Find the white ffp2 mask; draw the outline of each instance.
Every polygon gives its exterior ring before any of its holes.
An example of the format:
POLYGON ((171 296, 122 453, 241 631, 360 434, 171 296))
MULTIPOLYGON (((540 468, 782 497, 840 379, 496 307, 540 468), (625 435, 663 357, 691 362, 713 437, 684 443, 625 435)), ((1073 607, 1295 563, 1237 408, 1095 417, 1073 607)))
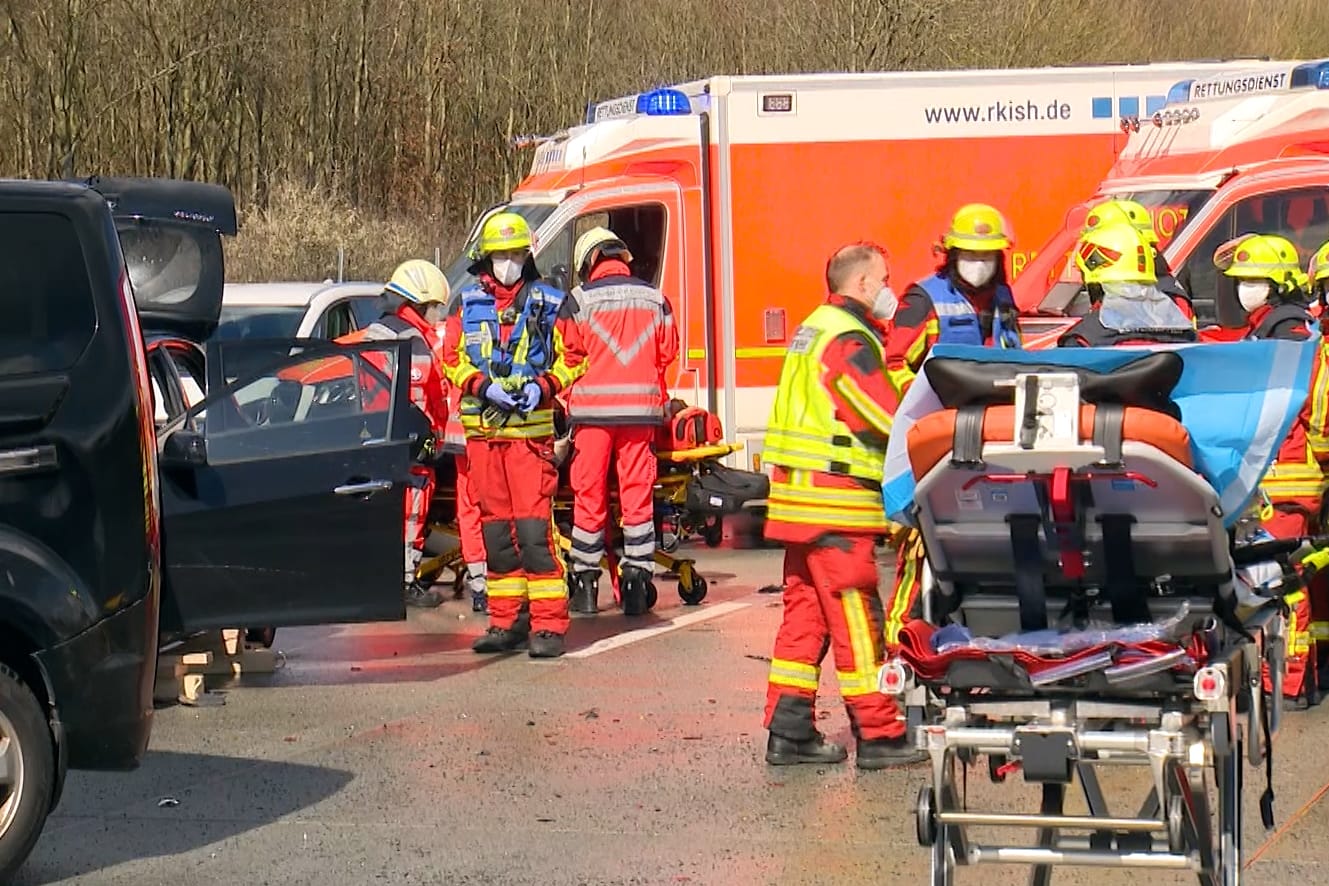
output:
POLYGON ((1242 308, 1248 314, 1267 303, 1270 289, 1268 282, 1263 280, 1243 280, 1238 283, 1237 290, 1238 298, 1242 308))
POLYGON ((976 288, 986 285, 994 277, 996 270, 996 260, 991 258, 982 259, 956 259, 956 271, 961 280, 976 288))
POLYGON ((494 276, 503 286, 510 286, 520 278, 522 273, 522 263, 509 259, 493 259, 492 263, 494 276))
POLYGON ((898 298, 890 286, 883 286, 875 296, 871 310, 872 316, 884 322, 892 320, 898 310, 898 298))

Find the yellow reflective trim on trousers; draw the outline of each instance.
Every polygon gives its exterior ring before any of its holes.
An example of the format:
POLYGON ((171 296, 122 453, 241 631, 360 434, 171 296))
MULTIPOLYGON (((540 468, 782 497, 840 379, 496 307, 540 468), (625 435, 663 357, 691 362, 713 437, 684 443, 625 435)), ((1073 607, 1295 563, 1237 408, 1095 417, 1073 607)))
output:
POLYGON ((885 638, 888 645, 898 645, 900 631, 909 609, 914 586, 918 579, 918 570, 921 558, 915 555, 915 545, 908 541, 901 545, 896 557, 905 557, 906 561, 900 580, 894 589, 890 608, 885 627, 885 638))
POLYGON ((852 528, 860 528, 873 531, 884 530, 885 524, 884 514, 880 510, 874 515, 858 514, 840 509, 817 510, 805 508, 795 508, 780 505, 772 499, 767 499, 767 519, 779 522, 816 526, 821 525, 852 528))
POLYGON ((499 577, 489 576, 487 580, 487 592, 490 597, 511 597, 524 598, 527 593, 527 579, 523 576, 513 576, 499 577))
POLYGON ((783 685, 815 692, 819 687, 820 670, 818 666, 773 657, 768 677, 769 684, 783 685))
POLYGON ((1329 641, 1329 622, 1321 621, 1313 621, 1310 625, 1310 635, 1317 643, 1329 641))
POLYGON ((560 578, 552 579, 528 579, 527 583, 528 589, 528 595, 531 600, 560 599, 567 596, 567 585, 565 580, 560 578))
POLYGON ((1284 600, 1288 606, 1287 638, 1287 653, 1291 656, 1309 654, 1311 636, 1308 624, 1299 626, 1295 606, 1308 598, 1304 590, 1300 590, 1286 596, 1284 600))
POLYGON ((876 647, 872 637, 869 623, 864 610, 862 592, 852 589, 841 591, 841 602, 852 652, 854 671, 837 671, 842 697, 854 697, 877 691, 875 676, 876 660, 876 647))

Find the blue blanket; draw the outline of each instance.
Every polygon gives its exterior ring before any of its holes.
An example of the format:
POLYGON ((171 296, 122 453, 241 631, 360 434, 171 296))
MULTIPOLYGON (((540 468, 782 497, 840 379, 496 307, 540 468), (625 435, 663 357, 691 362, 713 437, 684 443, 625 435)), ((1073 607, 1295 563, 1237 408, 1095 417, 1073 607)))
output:
MULTIPOLYGON (((1190 436, 1196 469, 1218 491, 1226 525, 1231 526, 1243 513, 1307 399, 1319 342, 1251 341, 1166 346, 1179 352, 1185 367, 1173 395, 1190 436)), ((921 371, 898 409, 887 452, 883 494, 886 513, 896 522, 915 525, 912 515, 914 482, 906 448, 907 431, 916 420, 943 407, 921 371)), ((1159 348, 1109 348, 1012 351, 967 346, 937 345, 929 356, 1007 363, 1055 365, 1108 372, 1159 348)))

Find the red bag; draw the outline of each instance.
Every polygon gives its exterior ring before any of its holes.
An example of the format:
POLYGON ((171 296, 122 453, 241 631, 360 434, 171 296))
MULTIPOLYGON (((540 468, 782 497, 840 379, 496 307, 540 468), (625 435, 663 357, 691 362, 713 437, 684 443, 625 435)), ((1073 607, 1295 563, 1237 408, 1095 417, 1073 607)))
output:
POLYGON ((657 451, 675 451, 692 449, 721 442, 723 438, 722 428, 718 418, 701 407, 688 406, 681 401, 674 400, 670 402, 669 416, 657 435, 657 451))

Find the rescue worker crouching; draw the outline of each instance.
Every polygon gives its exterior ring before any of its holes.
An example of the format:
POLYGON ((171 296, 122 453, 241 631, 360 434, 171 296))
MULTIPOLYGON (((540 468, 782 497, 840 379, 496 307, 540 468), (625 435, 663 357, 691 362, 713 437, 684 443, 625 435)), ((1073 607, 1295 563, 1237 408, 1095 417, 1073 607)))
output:
POLYGON ((569 475, 575 503, 570 555, 575 575, 572 612, 594 616, 598 611, 598 584, 610 514, 608 496, 610 463, 614 464, 617 477, 624 547, 619 586, 623 614, 641 616, 653 606, 657 595, 653 584, 655 540, 653 494, 658 472, 654 444, 666 400, 662 376, 677 355, 679 339, 670 304, 656 288, 630 274, 631 252, 611 230, 599 226, 583 234, 574 246, 574 267, 582 283, 574 291, 579 342, 585 349, 585 372, 567 394, 568 418, 572 428, 573 458, 569 475))
MULTIPOLYGON (((1247 233, 1220 246, 1214 254, 1214 266, 1236 281, 1236 299, 1245 320, 1247 339, 1307 340, 1312 337, 1313 322, 1307 310, 1307 281, 1294 246, 1283 237, 1247 233)), ((1325 395, 1329 387, 1323 349, 1313 369, 1310 397, 1259 486, 1272 506, 1262 520, 1264 528, 1276 538, 1292 538, 1318 533, 1326 479, 1311 441, 1326 438, 1325 395)), ((1309 595, 1303 589, 1284 598, 1290 609, 1286 673, 1284 680, 1285 701, 1302 708, 1316 693, 1316 651, 1310 628, 1312 617, 1309 595)), ((1266 692, 1271 687, 1266 676, 1266 692)))
MULTIPOLYGON (((338 340, 409 340, 411 345, 410 388, 411 403, 428 419, 433 435, 420 459, 432 462, 436 441, 443 438, 448 412, 444 391, 445 379, 435 354, 438 344, 436 325, 442 318, 449 295, 449 287, 445 276, 433 263, 423 260, 411 260, 398 265, 382 294, 385 310, 382 316, 360 332, 338 340)), ((410 479, 404 504, 405 518, 404 528, 406 601, 408 605, 423 608, 437 607, 443 602, 442 594, 419 583, 417 572, 428 532, 428 514, 435 487, 434 471, 431 465, 417 461, 410 466, 410 479)))
POLYGON ((1198 338, 1192 319, 1181 310, 1173 298, 1158 288, 1153 246, 1140 230, 1125 221, 1090 228, 1075 246, 1074 261, 1081 272, 1091 300, 1098 307, 1082 318, 1058 340, 1059 347, 1105 347, 1123 345, 1194 342, 1198 338))
POLYGON ((870 243, 842 247, 829 259, 826 274, 829 297, 796 330, 785 357, 764 443, 764 459, 773 469, 764 536, 785 545, 783 615, 771 662, 764 719, 769 733, 765 760, 770 764, 837 763, 847 759, 846 748, 826 740, 816 729, 815 703, 822 659, 830 648, 857 747, 857 767, 877 769, 922 759, 906 742, 906 729, 893 698, 877 691, 876 674, 883 660, 883 615, 873 541, 888 531, 880 496, 886 448, 899 393, 885 372, 884 336, 897 306, 884 249, 870 243))
MULTIPOLYGON (((902 300, 886 346, 887 369, 899 391, 905 391, 935 343, 1020 349, 1022 345, 1015 300, 1006 280, 1005 255, 1014 242, 1003 214, 991 206, 974 202, 956 211, 939 247, 945 258, 934 274, 910 286, 902 300)), ((915 528, 897 535, 895 582, 886 616, 886 641, 889 648, 896 646, 899 632, 916 608, 925 558, 920 533, 915 528)))
POLYGON ((451 381, 459 390, 471 489, 479 505, 487 566, 489 628, 472 646, 479 653, 507 652, 528 642, 531 658, 562 656, 569 619, 564 561, 552 535, 552 505, 558 482, 553 451, 553 399, 583 372, 571 322, 574 304, 570 297, 541 281, 531 253, 531 232, 524 218, 514 213, 497 213, 483 224, 470 271, 478 281, 455 294, 448 306, 443 347, 444 361, 451 381), (524 601, 529 600, 530 636, 517 621, 524 601))
MULTIPOLYGON (((1191 296, 1172 273, 1162 252, 1158 248, 1159 239, 1150 214, 1143 205, 1135 201, 1123 199, 1112 199, 1091 207, 1085 221, 1084 234, 1099 228, 1125 224, 1134 228, 1144 240, 1151 259, 1155 277, 1155 288, 1173 301, 1182 314, 1195 326, 1195 316, 1191 296)), ((1091 305, 1097 304, 1091 291, 1090 296, 1091 305)))

